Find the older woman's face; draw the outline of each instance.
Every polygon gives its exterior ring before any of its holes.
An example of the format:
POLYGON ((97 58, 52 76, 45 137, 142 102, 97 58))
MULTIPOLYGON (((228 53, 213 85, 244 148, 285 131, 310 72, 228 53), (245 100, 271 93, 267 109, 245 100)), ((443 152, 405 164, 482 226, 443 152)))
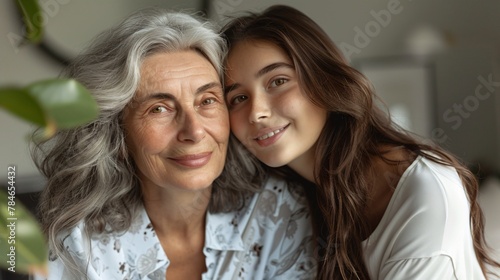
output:
POLYGON ((208 187, 221 172, 224 166, 229 133, 229 120, 222 89, 218 75, 211 63, 200 54, 194 51, 154 54, 145 59, 141 67, 141 81, 134 100, 125 110, 124 119, 127 145, 137 166, 143 187, 173 188, 195 190, 208 187))

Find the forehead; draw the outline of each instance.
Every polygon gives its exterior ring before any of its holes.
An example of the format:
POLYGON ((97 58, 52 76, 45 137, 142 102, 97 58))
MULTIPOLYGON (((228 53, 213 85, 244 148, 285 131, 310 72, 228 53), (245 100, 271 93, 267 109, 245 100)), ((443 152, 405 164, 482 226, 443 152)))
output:
POLYGON ((220 81, 216 70, 210 62, 203 55, 196 51, 192 50, 185 51, 171 52, 164 52, 153 54, 145 58, 140 68, 141 78, 139 87, 139 91, 145 90, 159 86, 167 86, 176 82, 193 84, 202 83, 206 83, 208 79, 211 82, 220 81))
POLYGON ((237 43, 230 49, 226 64, 226 70, 230 72, 245 72, 258 70, 272 63, 279 62, 285 62, 292 65, 292 61, 286 52, 280 47, 274 43, 263 40, 245 40, 237 43))

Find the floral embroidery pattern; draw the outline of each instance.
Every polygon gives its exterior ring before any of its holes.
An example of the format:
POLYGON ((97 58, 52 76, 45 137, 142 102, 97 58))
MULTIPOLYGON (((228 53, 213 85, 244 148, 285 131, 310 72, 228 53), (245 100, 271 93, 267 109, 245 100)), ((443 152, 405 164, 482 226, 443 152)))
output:
MULTIPOLYGON (((205 247, 203 251, 206 257, 207 270, 202 276, 203 280, 214 279, 230 280, 237 279, 314 279, 316 274, 316 261, 313 256, 314 246, 310 216, 305 196, 300 187, 290 186, 280 179, 270 177, 260 193, 248 198, 246 205, 242 210, 226 213, 207 213, 205 247)), ((75 260, 75 264, 85 271, 88 279, 164 279, 170 263, 157 237, 146 211, 143 209, 132 222, 128 231, 120 233, 107 233, 91 236, 89 245, 85 240, 83 222, 63 240, 67 251, 75 260)), ((51 255, 49 266, 51 273, 49 279, 70 279, 66 273, 58 273, 65 270, 60 259, 51 255), (52 273, 61 277, 52 277, 52 273)))

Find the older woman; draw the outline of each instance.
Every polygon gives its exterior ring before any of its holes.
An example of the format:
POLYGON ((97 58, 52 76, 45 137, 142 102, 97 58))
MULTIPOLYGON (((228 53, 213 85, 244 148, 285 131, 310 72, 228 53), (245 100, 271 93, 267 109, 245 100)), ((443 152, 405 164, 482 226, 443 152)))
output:
POLYGON ((223 42, 209 25, 187 14, 167 12, 159 9, 148 9, 137 12, 115 27, 101 34, 87 50, 75 60, 66 71, 66 76, 76 78, 92 92, 101 109, 98 119, 80 128, 59 132, 55 138, 35 146, 33 153, 36 163, 48 179, 40 207, 43 228, 48 238, 50 251, 49 279, 184 279, 277 279, 284 278, 303 279, 314 278, 315 266, 309 210, 301 188, 288 185, 278 177, 255 178, 256 170, 244 171, 243 151, 235 147, 227 153, 229 138, 229 121, 221 83, 221 60, 224 54, 223 42))

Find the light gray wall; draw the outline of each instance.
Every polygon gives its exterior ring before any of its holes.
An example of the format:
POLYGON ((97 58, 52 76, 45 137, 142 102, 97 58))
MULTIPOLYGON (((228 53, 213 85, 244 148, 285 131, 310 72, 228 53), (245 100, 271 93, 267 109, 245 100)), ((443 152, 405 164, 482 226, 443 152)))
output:
POLYGON ((492 59, 494 55, 492 48, 473 49, 459 48, 438 56, 436 63, 437 91, 438 127, 443 129, 444 133, 440 138, 444 141, 443 145, 456 153, 469 163, 473 161, 485 166, 481 168, 495 168, 500 171, 500 146, 498 124, 500 120, 498 116, 498 106, 497 102, 500 84, 500 80, 495 70, 492 59))
MULTIPOLYGON (((373 0, 369 1, 353 0, 266 1, 262 0, 211 0, 209 16, 216 21, 223 20, 223 14, 232 14, 248 10, 258 11, 272 4, 282 3, 296 7, 315 19, 344 51, 356 50, 350 57, 352 61, 409 54, 408 38, 418 27, 430 26, 444 38, 449 50, 438 55, 436 62, 436 87, 439 102, 436 125, 444 129, 450 140, 444 144, 468 160, 482 160, 500 168, 500 132, 499 115, 500 103, 497 93, 493 94, 474 111, 471 117, 465 119, 459 129, 454 129, 442 117, 443 113, 454 104, 462 104, 467 97, 473 95, 478 83, 478 77, 493 74, 495 81, 499 80, 497 68, 498 47, 500 40, 500 21, 497 16, 500 11, 500 1, 494 0, 464 1, 450 0, 437 1, 433 0, 373 0), (377 16, 389 13, 391 17, 377 20, 377 16), (361 30, 367 37, 362 40, 361 30)), ((47 35, 67 54, 76 53, 96 34, 105 27, 115 23, 130 11, 139 7, 156 4, 178 8, 184 8, 195 5, 195 1, 131 1, 109 0, 105 1, 91 0, 40 0, 47 16, 47 35)), ((22 33, 22 28, 15 15, 13 0, 0 0, 0 83, 24 85, 33 81, 57 76, 60 66, 41 54, 32 46, 17 47, 11 42, 22 33)), ((22 187, 22 178, 38 174, 28 154, 26 137, 31 130, 30 126, 0 110, 0 182, 5 181, 7 166, 13 164, 17 166, 19 181, 18 188, 22 187)))
POLYGON ((497 20, 500 9, 500 2, 493 0, 465 1, 447 0, 436 1, 430 0, 373 0, 369 1, 365 0, 312 0, 308 1, 292 0, 287 1, 267 0, 212 0, 211 15, 213 19, 224 19, 223 13, 237 13, 247 10, 259 10, 273 4, 286 4, 297 8, 309 15, 320 24, 337 44, 345 43, 354 44, 356 33, 356 26, 362 30, 376 18, 372 15, 385 11, 392 10, 387 7, 397 7, 388 24, 380 30, 376 36, 370 38, 370 42, 358 56, 368 57, 372 56, 400 54, 405 52, 405 40, 408 34, 418 27, 430 25, 448 34, 459 44, 487 45, 500 42, 500 21, 497 20))

